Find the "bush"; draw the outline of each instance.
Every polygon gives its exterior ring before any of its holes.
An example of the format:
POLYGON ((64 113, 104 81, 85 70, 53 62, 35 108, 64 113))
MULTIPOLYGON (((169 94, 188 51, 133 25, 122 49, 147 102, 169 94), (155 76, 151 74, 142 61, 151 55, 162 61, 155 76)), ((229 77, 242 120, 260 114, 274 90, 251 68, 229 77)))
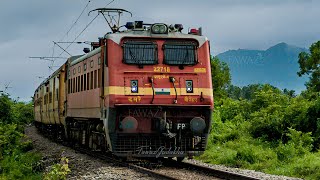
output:
POLYGON ((251 126, 250 131, 255 138, 262 138, 265 140, 272 141, 276 141, 282 138, 282 137, 285 133, 285 127, 283 127, 283 112, 284 108, 278 104, 274 104, 255 112, 251 114, 251 121, 252 125, 251 126))
POLYGON ((51 171, 46 174, 45 173, 44 180, 65 180, 67 175, 70 171, 69 167, 68 166, 68 159, 64 157, 62 159, 61 157, 60 163, 56 164, 51 167, 51 171))
POLYGON ((40 155, 29 151, 33 148, 31 142, 23 139, 23 130, 25 123, 29 123, 33 121, 33 110, 32 103, 28 103, 16 102, 11 100, 8 95, 1 94, 0 97, 0 179, 41 179, 41 174, 39 166, 40 155))
POLYGON ((12 154, 5 156, 3 160, 0 163, 2 170, 1 174, 0 175, 0 179, 41 179, 41 173, 37 171, 38 169, 36 166, 38 161, 41 159, 40 155, 31 152, 23 153, 18 150, 16 150, 12 152, 12 154))
POLYGON ((285 93, 273 87, 266 85, 258 88, 253 94, 249 100, 240 99, 236 100, 228 98, 216 100, 211 131, 208 142, 207 150, 199 159, 216 164, 224 164, 230 166, 257 170, 269 173, 300 177, 307 179, 320 179, 320 155, 319 151, 320 137, 320 96, 315 96, 315 93, 310 94, 306 93, 295 97, 285 93))
POLYGON ((13 124, 9 124, 7 125, 0 125, 0 160, 2 159, 4 155, 11 155, 12 153, 19 145, 23 136, 23 134, 17 130, 17 125, 13 124))

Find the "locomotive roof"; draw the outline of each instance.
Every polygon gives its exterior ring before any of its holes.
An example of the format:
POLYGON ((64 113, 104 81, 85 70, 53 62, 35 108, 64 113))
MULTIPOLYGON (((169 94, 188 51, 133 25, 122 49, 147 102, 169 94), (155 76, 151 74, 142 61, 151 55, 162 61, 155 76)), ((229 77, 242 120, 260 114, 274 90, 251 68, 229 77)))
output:
MULTIPOLYGON (((180 39, 193 39, 198 41, 200 47, 208 40, 207 37, 203 36, 196 35, 190 34, 186 34, 179 32, 168 32, 168 34, 152 34, 150 30, 128 30, 124 31, 115 33, 109 33, 104 36, 104 38, 113 40, 115 43, 120 44, 121 40, 126 37, 131 37, 158 38, 164 38, 169 39, 167 38, 180 39)), ((70 64, 71 66, 76 64, 84 60, 93 56, 101 51, 101 47, 99 47, 88 53, 83 55, 78 56, 74 56, 70 58, 70 64)))
POLYGON ((76 57, 78 58, 71 59, 71 63, 70 64, 71 66, 76 64, 84 60, 93 56, 101 51, 101 47, 99 47, 95 49, 94 50, 89 52, 89 53, 76 57))
POLYGON ((207 37, 203 36, 190 34, 186 34, 179 32, 168 32, 168 34, 152 34, 150 30, 136 31, 138 30, 126 30, 128 31, 124 31, 117 33, 106 34, 105 37, 106 39, 110 39, 114 41, 115 43, 120 44, 121 40, 125 37, 134 37, 157 38, 161 38, 165 39, 169 38, 188 39, 194 39, 198 41, 200 47, 208 40, 207 37))

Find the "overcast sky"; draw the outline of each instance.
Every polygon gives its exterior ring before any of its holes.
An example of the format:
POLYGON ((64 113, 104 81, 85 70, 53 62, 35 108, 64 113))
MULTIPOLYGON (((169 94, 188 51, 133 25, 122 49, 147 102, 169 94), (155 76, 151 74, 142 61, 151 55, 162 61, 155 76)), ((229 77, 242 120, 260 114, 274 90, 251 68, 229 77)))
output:
MULTIPOLYGON (((320 39, 320 1, 312 0, 193 0, 163 0, 159 1, 143 0, 116 0, 108 7, 115 7, 127 9, 133 13, 133 17, 123 16, 123 24, 127 21, 142 20, 148 23, 163 22, 169 24, 182 23, 186 30, 190 27, 202 27, 204 35, 208 36, 211 42, 211 53, 215 55, 230 49, 265 49, 280 42, 308 48, 310 44, 320 39)), ((29 100, 35 89, 43 79, 38 77, 46 77, 53 72, 48 68, 50 62, 27 58, 31 56, 58 56, 62 50, 53 45, 52 41, 72 41, 97 14, 92 14, 88 17, 88 12, 93 9, 106 6, 111 0, 92 0, 74 28, 66 35, 67 32, 88 2, 87 0, 0 0, 0 90, 4 90, 6 84, 10 83, 10 88, 6 90, 15 98, 20 97, 20 100, 29 100)), ((76 41, 95 41, 109 31, 102 16, 96 19, 83 33, 76 41)), ((75 44, 67 50, 73 55, 81 54, 83 48, 88 46, 75 44)), ((65 61, 61 59, 55 62, 53 66, 59 66, 65 61)), ((61 55, 68 58, 67 54, 61 55)), ((61 44, 64 48, 67 44, 61 44)))

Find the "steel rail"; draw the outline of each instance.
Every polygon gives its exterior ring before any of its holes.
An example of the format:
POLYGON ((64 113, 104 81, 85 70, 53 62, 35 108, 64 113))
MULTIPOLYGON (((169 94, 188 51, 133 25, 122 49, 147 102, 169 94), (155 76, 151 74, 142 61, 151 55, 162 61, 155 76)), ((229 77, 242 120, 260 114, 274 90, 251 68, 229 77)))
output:
POLYGON ((165 174, 160 173, 147 168, 136 165, 133 163, 122 161, 114 157, 110 156, 104 154, 91 151, 87 149, 81 148, 75 149, 80 152, 96 158, 104 160, 107 162, 112 163, 114 163, 120 166, 128 167, 129 168, 144 174, 147 174, 153 177, 161 179, 175 180, 179 180, 177 178, 169 176, 165 174))
POLYGON ((181 168, 189 169, 198 171, 199 172, 203 172, 217 178, 232 180, 259 180, 259 178, 257 178, 241 174, 239 174, 222 170, 209 167, 201 165, 191 163, 187 162, 179 162, 172 160, 170 160, 165 163, 169 163, 172 165, 173 164, 181 168))
MULTIPOLYGON (((133 162, 127 161, 123 161, 111 154, 107 154, 100 152, 96 152, 86 148, 77 146, 71 146, 64 143, 60 141, 54 139, 41 133, 43 135, 49 139, 58 143, 64 146, 69 146, 77 152, 88 155, 95 158, 104 160, 108 163, 112 163, 119 166, 127 167, 134 170, 160 179, 177 180, 178 178, 167 175, 156 171, 159 168, 150 168, 150 169, 137 165, 133 162)), ((206 176, 210 176, 214 178, 226 179, 231 180, 259 180, 259 178, 244 175, 226 171, 217 169, 210 167, 205 166, 191 163, 187 162, 178 162, 174 160, 170 159, 162 159, 162 166, 171 168, 175 168, 178 170, 182 169, 189 170, 194 170, 197 172, 206 174, 206 176)), ((151 163, 151 160, 145 160, 151 163)), ((136 162, 142 162, 141 160, 136 162)))

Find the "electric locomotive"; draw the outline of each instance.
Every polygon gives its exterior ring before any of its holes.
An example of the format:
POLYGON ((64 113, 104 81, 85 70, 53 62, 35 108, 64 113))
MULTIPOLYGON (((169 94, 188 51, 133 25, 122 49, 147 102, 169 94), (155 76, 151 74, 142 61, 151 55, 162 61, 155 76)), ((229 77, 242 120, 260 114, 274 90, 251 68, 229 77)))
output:
MULTIPOLYGON (((179 161, 186 157, 191 157, 203 153, 206 147, 211 124, 213 105, 213 93, 212 89, 209 42, 207 38, 202 35, 201 29, 192 29, 184 34, 182 24, 169 25, 162 23, 147 24, 141 21, 127 22, 124 30, 120 31, 119 23, 111 26, 109 22, 112 32, 108 33, 97 42, 91 43, 91 50, 85 48, 85 54, 71 57, 55 72, 36 89, 34 97, 35 101, 35 124, 40 130, 53 135, 57 139, 70 142, 77 147, 84 147, 96 151, 111 152, 118 157, 144 157, 148 158, 177 157, 179 161)), ((102 14, 116 13, 120 14, 128 11, 121 9, 100 8, 95 10, 102 14)))

